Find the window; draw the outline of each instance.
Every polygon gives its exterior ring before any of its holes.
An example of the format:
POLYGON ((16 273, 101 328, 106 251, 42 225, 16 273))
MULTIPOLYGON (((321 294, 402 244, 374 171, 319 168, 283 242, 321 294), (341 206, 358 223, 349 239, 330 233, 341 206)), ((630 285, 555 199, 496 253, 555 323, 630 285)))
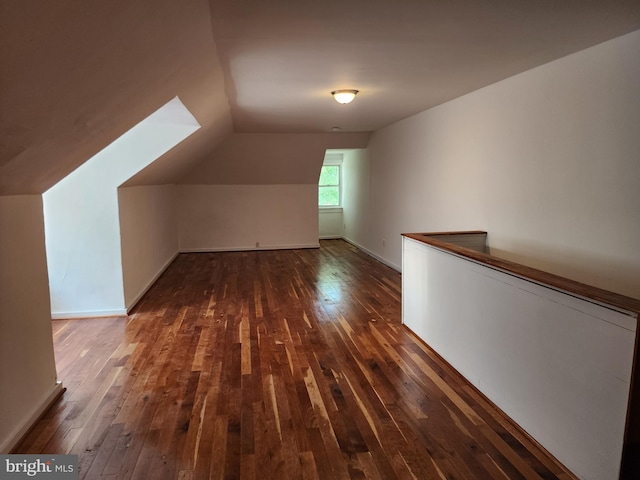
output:
POLYGON ((341 177, 341 169, 340 165, 323 165, 321 169, 319 184, 319 207, 339 207, 341 203, 340 181, 341 177))

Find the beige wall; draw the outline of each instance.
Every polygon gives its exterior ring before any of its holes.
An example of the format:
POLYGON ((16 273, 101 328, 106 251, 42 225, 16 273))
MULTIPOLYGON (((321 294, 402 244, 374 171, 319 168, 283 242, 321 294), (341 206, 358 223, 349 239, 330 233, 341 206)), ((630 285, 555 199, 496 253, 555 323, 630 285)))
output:
POLYGON ((343 219, 345 227, 344 237, 350 241, 360 246, 369 245, 369 236, 368 232, 371 222, 376 218, 371 216, 370 179, 370 170, 369 151, 365 149, 344 150, 342 167, 343 175, 343 219))
MULTIPOLYGON (((401 265, 401 232, 473 229, 487 229, 492 253, 629 296, 640 297, 640 197, 638 193, 640 138, 640 55, 640 32, 635 32, 526 72, 424 112, 374 133, 369 143, 371 216, 366 225, 354 224, 369 230, 364 246, 393 264, 401 265)), ((353 220, 347 222, 347 232, 354 226, 353 220)))
POLYGON ((20 437, 57 390, 53 349, 44 237, 44 225, 41 195, 25 196, 0 196, 0 383, 2 391, 0 398, 0 452, 7 452, 20 437))
POLYGON ((180 247, 180 251, 204 251, 267 248, 280 248, 313 247, 318 245, 317 183, 309 185, 178 185, 177 215, 180 247))
POLYGON ((122 260, 125 305, 128 310, 135 304, 175 257, 178 253, 178 239, 175 216, 175 186, 141 186, 118 189, 118 195, 122 260))
POLYGON ((319 236, 341 236, 342 228, 341 213, 331 213, 319 218, 317 202, 317 184, 321 168, 327 149, 366 148, 370 133, 269 134, 265 133, 235 133, 229 137, 208 157, 199 162, 181 181, 179 188, 179 226, 181 250, 208 250, 256 248, 256 241, 263 248, 289 248, 297 246, 317 246, 319 236))

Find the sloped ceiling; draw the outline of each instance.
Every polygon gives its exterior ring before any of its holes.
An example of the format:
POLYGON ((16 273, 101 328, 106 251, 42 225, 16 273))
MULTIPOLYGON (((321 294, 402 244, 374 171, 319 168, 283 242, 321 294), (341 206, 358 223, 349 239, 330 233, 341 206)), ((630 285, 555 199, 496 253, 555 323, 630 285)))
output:
POLYGON ((289 133, 266 134, 262 133, 235 133, 226 139, 215 151, 211 158, 199 164, 190 172, 182 178, 180 184, 243 184, 247 185, 282 184, 317 184, 326 149, 339 149, 366 148, 370 134, 362 131, 353 133, 311 133, 303 134, 289 133))
POLYGON ((0 99, 0 194, 42 193, 118 137, 177 95, 203 126, 190 140, 189 156, 177 155, 172 151, 162 158, 168 171, 185 162, 198 160, 231 132, 231 120, 211 28, 208 0, 175 1, 171 0, 102 0, 98 1, 60 0, 49 2, 0 0, 0 39, 1 90, 0 99))
POLYGON ((309 132, 330 131, 335 125, 346 131, 373 131, 424 110, 513 75, 640 28, 640 0, 332 0, 315 1, 307 0, 211 0, 213 32, 225 75, 235 130, 239 132, 309 132), (330 91, 342 88, 360 89, 359 97, 347 107, 331 100, 330 91))
POLYGON ((323 0, 187 0, 58 0, 54 1, 0 0, 0 194, 41 193, 177 94, 203 128, 133 178, 130 184, 167 183, 190 171, 205 171, 216 147, 234 131, 238 133, 311 133, 372 131, 446 101, 541 64, 640 28, 640 2, 636 0, 446 0, 323 0), (352 105, 335 104, 328 92, 341 87, 362 90, 352 105))

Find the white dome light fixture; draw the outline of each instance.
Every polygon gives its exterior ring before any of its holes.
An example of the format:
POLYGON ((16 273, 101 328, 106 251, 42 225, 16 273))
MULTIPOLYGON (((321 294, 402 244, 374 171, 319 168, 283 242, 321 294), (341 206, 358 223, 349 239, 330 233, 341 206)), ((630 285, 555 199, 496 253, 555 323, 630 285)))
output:
POLYGON ((342 90, 335 90, 331 92, 334 98, 338 103, 345 104, 352 102, 359 90, 349 89, 344 89, 342 90))

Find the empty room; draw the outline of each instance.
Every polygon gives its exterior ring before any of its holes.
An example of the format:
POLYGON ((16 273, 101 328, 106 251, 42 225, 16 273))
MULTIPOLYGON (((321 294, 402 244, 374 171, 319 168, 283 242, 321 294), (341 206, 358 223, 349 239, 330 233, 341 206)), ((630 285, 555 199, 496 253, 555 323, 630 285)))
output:
POLYGON ((640 379, 637 326, 640 303, 640 5, 637 0, 451 1, 291 1, 173 0, 0 2, 0 478, 27 478, 27 466, 69 461, 68 478, 234 479, 631 479, 640 476, 640 379))

